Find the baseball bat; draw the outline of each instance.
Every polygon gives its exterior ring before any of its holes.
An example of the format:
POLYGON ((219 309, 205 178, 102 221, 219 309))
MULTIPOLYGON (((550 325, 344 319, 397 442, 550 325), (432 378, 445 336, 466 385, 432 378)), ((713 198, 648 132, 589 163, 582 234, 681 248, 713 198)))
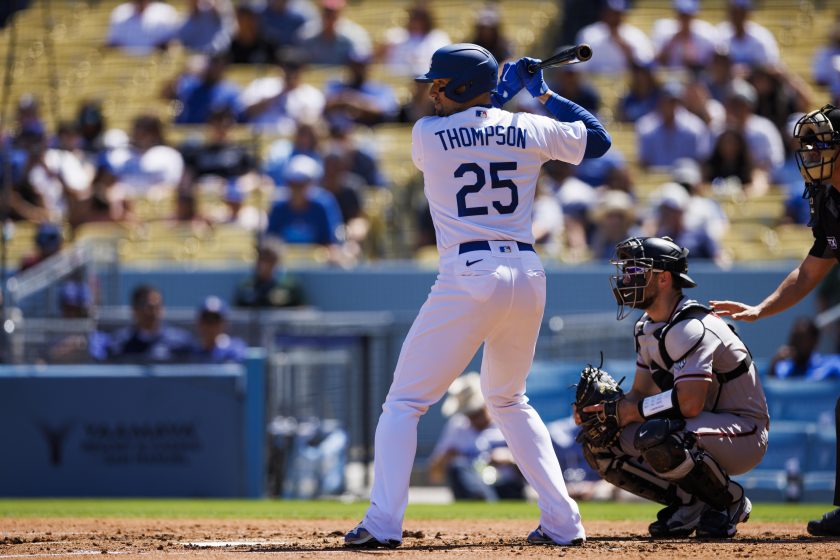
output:
POLYGON ((561 50, 556 54, 544 60, 537 64, 532 64, 528 66, 528 71, 533 73, 540 69, 550 68, 564 65, 575 64, 589 60, 592 56, 592 48, 586 43, 577 45, 566 47, 561 50))

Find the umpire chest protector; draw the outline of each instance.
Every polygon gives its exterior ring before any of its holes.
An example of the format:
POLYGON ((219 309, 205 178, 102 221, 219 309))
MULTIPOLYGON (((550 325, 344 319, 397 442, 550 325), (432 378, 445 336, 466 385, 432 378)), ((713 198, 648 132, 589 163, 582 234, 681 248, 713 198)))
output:
POLYGON ((752 360, 748 350, 736 333, 708 307, 694 300, 683 299, 667 322, 653 322, 646 313, 635 325, 635 340, 639 367, 648 368, 656 385, 663 391, 673 388, 675 379, 709 379, 723 385, 731 382, 750 371, 752 360))

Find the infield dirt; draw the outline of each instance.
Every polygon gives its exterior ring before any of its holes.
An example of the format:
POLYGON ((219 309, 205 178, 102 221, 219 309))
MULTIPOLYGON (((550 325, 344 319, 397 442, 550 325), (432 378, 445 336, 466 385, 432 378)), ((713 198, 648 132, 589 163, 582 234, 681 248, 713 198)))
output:
POLYGON ((0 519, 0 558, 100 557, 104 554, 117 554, 124 558, 300 558, 313 559, 391 557, 407 559, 542 558, 556 557, 590 559, 602 558, 643 559, 770 558, 775 559, 840 559, 840 539, 810 538, 801 525, 777 523, 742 524, 735 539, 724 541, 698 541, 694 539, 654 541, 646 537, 646 523, 587 521, 588 541, 582 548, 530 546, 524 538, 535 524, 524 521, 406 521, 403 546, 396 550, 347 550, 342 545, 342 535, 355 524, 353 520, 212 520, 25 518, 0 519))

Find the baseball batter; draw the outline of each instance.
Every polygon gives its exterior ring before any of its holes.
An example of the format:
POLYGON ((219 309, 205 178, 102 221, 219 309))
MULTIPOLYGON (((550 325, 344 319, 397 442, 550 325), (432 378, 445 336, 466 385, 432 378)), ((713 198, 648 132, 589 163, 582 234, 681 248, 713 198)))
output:
MULTIPOLYGON (((606 480, 633 493, 666 505, 648 529, 653 537, 685 537, 695 531, 700 538, 728 538, 736 535, 736 524, 747 521, 752 507, 741 486, 728 476, 746 473, 762 460, 767 446, 769 419, 765 397, 748 349, 731 328, 708 308, 684 296, 683 289, 697 286, 688 275, 687 251, 668 238, 629 238, 617 245, 614 261, 619 273, 611 279, 621 319, 629 314, 629 308, 645 310, 635 327, 637 363, 633 388, 613 408, 621 431, 619 441, 613 447, 597 449, 584 442, 584 456, 606 480)), ((603 403, 583 408, 584 412, 604 411, 603 403)))
POLYGON ((612 143, 602 125, 588 111, 548 90, 540 70, 531 75, 526 67, 536 60, 526 58, 505 65, 499 82, 497 60, 484 48, 471 44, 453 44, 434 52, 429 72, 415 79, 432 84, 429 92, 437 115, 419 120, 412 131, 412 159, 424 176, 424 185, 436 231, 440 261, 438 277, 405 340, 376 431, 374 480, 369 508, 362 522, 345 536, 345 545, 357 547, 396 547, 401 543, 403 518, 408 499, 409 478, 415 456, 418 418, 443 396, 454 379, 465 369, 480 346, 484 344, 480 383, 491 418, 501 430, 522 473, 539 495, 540 525, 527 539, 534 544, 582 544, 585 535, 576 503, 568 496, 547 429, 524 394, 545 303, 546 281, 542 264, 532 245, 531 220, 536 183, 541 165, 550 158, 577 164, 585 157, 600 157, 612 143), (499 107, 525 86, 556 118, 504 111, 499 107))
MULTIPOLYGON (((801 117, 795 125, 794 136, 801 142, 796 154, 798 166, 805 182, 805 196, 809 199, 811 220, 809 224, 815 240, 808 254, 797 268, 790 272, 777 288, 759 304, 752 305, 731 301, 711 301, 718 314, 730 316, 736 320, 751 322, 784 311, 799 302, 818 285, 840 259, 840 210, 840 165, 836 165, 840 152, 840 109, 831 105, 826 105, 801 117)), ((807 526, 808 533, 819 536, 840 536, 840 507, 823 515, 821 519, 810 521, 807 526)), ((840 461, 838 461, 835 482, 834 505, 840 506, 840 461)), ((835 428, 840 436, 840 399, 838 399, 835 411, 835 428)), ((838 437, 836 454, 840 455, 840 437, 838 437)))

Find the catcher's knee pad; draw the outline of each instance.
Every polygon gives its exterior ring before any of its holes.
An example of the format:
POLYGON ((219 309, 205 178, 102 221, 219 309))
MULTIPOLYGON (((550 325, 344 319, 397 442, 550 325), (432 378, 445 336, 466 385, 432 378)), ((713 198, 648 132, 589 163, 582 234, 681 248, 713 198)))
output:
POLYGON ((716 509, 723 509, 740 500, 744 492, 743 488, 737 482, 731 481, 727 473, 712 456, 702 450, 690 450, 689 454, 693 462, 693 466, 689 473, 675 482, 680 488, 716 509))
POLYGON ((685 438, 682 432, 686 426, 684 420, 678 419, 653 419, 645 422, 640 426, 634 438, 634 447, 639 450, 644 458, 656 472, 666 479, 680 479, 692 468, 693 464, 688 453, 685 438))

